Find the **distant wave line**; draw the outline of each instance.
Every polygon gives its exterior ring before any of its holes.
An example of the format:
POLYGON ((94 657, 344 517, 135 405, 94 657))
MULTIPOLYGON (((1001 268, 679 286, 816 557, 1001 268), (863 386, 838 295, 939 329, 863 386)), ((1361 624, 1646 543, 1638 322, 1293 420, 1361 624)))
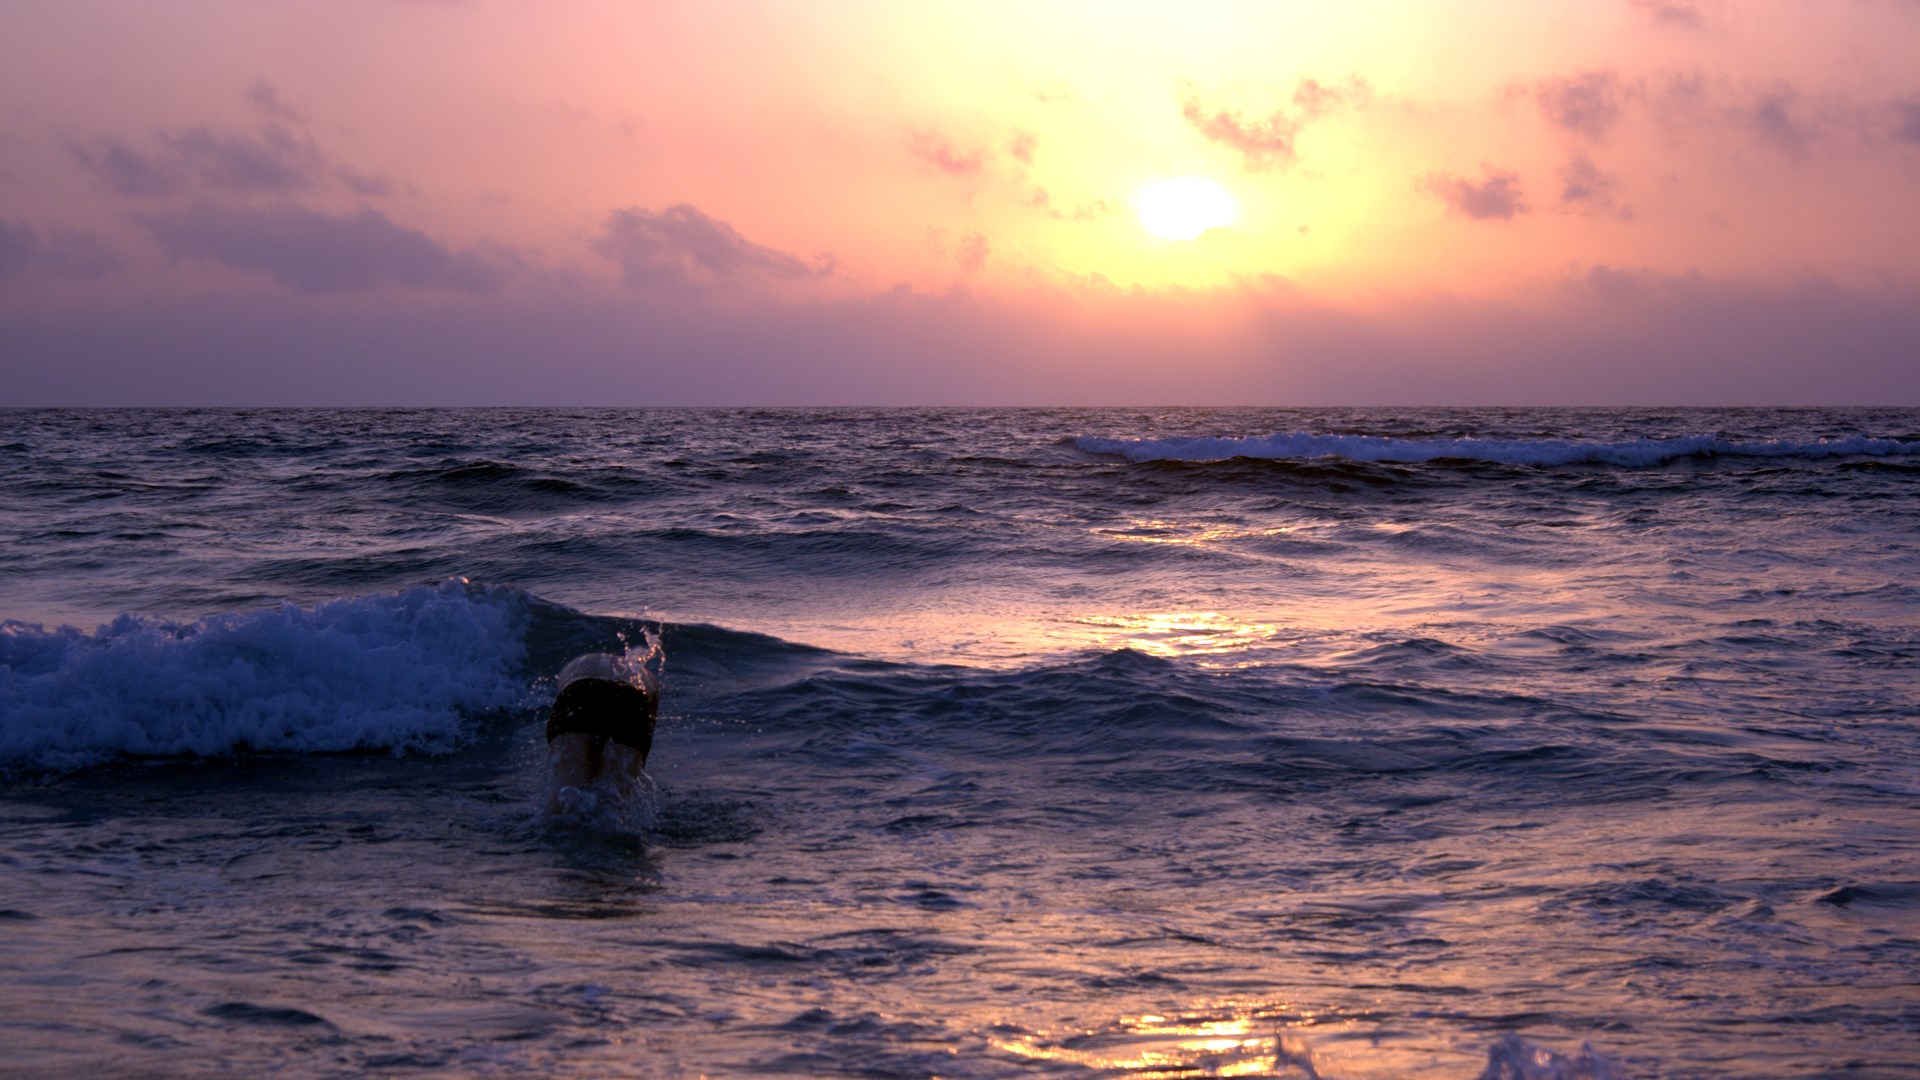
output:
POLYGON ((1841 456, 1891 456, 1920 455, 1920 441, 1858 436, 1808 441, 1784 440, 1734 440, 1708 435, 1609 442, 1475 438, 1419 439, 1295 432, 1262 437, 1233 438, 1203 437, 1148 439, 1118 439, 1083 436, 1075 440, 1076 447, 1091 453, 1123 456, 1133 462, 1164 461, 1207 462, 1237 458, 1276 459, 1339 458, 1359 462, 1419 463, 1440 460, 1467 460, 1517 465, 1546 466, 1589 463, 1647 467, 1689 457, 1823 458, 1841 456))

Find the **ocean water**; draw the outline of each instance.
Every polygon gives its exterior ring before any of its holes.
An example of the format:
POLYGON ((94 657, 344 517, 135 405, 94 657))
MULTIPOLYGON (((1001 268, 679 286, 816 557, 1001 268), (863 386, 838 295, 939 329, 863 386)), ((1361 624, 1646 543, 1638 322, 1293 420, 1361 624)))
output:
POLYGON ((8 1075, 997 1076, 1886 1077, 1920 1073, 1920 410, 1353 410, 0 411, 0 835, 0 1043, 8 1075), (642 795, 545 816, 542 723, 559 666, 578 652, 640 650, 654 634, 664 653, 662 716, 642 795))

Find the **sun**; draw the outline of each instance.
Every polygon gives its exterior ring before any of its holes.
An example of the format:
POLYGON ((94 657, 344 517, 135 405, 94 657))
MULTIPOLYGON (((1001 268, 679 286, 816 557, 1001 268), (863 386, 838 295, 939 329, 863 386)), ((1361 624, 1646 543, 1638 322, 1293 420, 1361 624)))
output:
POLYGON ((1212 229, 1231 226, 1238 218, 1238 205, 1230 194, 1217 183, 1203 178, 1189 176, 1150 182, 1137 191, 1134 202, 1141 224, 1152 235, 1165 240, 1191 240, 1212 229))

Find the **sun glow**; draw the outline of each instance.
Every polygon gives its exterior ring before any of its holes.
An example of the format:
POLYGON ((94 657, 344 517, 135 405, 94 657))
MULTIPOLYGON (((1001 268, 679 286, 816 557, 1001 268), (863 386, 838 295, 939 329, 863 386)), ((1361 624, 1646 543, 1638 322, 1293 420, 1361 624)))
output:
POLYGON ((1231 195, 1217 183, 1203 178, 1189 176, 1157 181, 1145 185, 1136 193, 1134 202, 1141 224, 1151 235, 1168 240, 1191 240, 1212 229, 1231 226, 1238 218, 1238 205, 1231 195))

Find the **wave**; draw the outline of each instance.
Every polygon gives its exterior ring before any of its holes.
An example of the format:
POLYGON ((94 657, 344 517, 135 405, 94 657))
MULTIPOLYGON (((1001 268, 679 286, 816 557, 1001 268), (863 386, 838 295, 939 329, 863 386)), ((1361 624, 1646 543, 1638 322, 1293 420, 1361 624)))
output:
POLYGON ((1130 791, 1277 790, 1414 771, 1476 783, 1495 773, 1516 797, 1606 772, 1608 783, 1581 787, 1595 801, 1635 797, 1684 775, 1692 785, 1743 778, 1777 763, 1752 755, 1703 754, 1658 740, 1622 757, 1580 733, 1618 726, 1618 718, 1568 701, 1498 688, 1508 673, 1483 656, 1419 637, 1353 652, 1316 667, 1275 664, 1244 668, 1229 680, 1203 663, 1124 648, 1043 655, 1009 668, 891 661, 718 626, 585 613, 519 589, 453 580, 437 585, 174 623, 125 614, 91 632, 0 622, 0 773, 64 773, 125 758, 207 757, 249 753, 448 752, 510 729, 530 732, 553 691, 552 674, 580 653, 619 651, 655 632, 662 637, 671 721, 692 731, 747 730, 818 768, 912 768, 927 753, 998 769, 1076 770, 1095 788, 1130 791))
POLYGON ((481 458, 448 458, 436 464, 392 470, 377 477, 400 497, 459 511, 514 517, 536 516, 637 496, 648 489, 629 469, 617 465, 560 472, 481 458))
POLYGON ((460 579, 394 593, 346 598, 305 608, 291 604, 251 613, 218 615, 184 624, 124 614, 92 632, 0 621, 0 768, 65 771, 125 756, 219 755, 237 751, 328 752, 377 749, 444 753, 472 736, 465 715, 519 704, 528 686, 518 675, 533 598, 517 589, 477 586, 460 579))
POLYGON ((1603 442, 1554 439, 1446 438, 1422 439, 1292 432, 1262 437, 1230 438, 1202 437, 1145 439, 1118 439, 1084 436, 1074 439, 1074 446, 1089 453, 1120 456, 1134 462, 1165 461, 1206 462, 1242 459, 1344 459, 1348 461, 1417 463, 1452 460, 1544 467, 1585 463, 1644 468, 1693 457, 1802 458, 1920 456, 1920 441, 1859 436, 1816 440, 1741 440, 1705 435, 1603 442))

